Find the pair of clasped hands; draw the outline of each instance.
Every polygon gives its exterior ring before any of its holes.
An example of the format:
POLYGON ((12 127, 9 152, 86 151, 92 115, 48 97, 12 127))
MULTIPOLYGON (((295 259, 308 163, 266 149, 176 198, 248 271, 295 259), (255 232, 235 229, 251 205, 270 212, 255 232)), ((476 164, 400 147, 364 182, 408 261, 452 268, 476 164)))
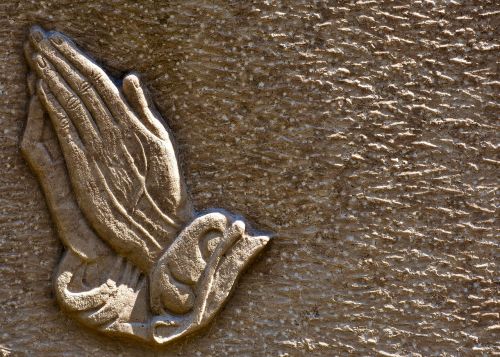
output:
MULTIPOLYGON (((25 48, 25 54, 32 72, 28 76, 28 85, 31 96, 27 124, 20 148, 40 180, 63 243, 74 253, 77 261, 68 259, 67 268, 58 278, 59 290, 66 305, 71 305, 67 287, 79 263, 86 264, 95 258, 98 246, 108 257, 109 248, 117 254, 120 268, 122 257, 128 259, 123 276, 148 276, 150 309, 154 315, 153 326, 176 327, 158 341, 163 343, 195 330, 211 319, 228 297, 239 274, 270 240, 268 236, 247 235, 245 223, 238 217, 222 210, 196 214, 187 193, 186 186, 179 169, 172 136, 135 75, 128 74, 119 86, 94 62, 82 53, 71 41, 59 32, 46 32, 39 27, 32 27, 25 48), (46 141, 41 135, 47 122, 45 114, 49 116, 58 144, 53 137, 46 141), (59 146, 62 155, 49 155, 42 149, 49 141, 52 148, 59 146), (129 272, 131 266, 136 269, 134 275, 129 272)), ((91 324, 85 306, 95 304, 94 295, 82 294, 85 303, 74 305, 72 309, 84 313, 83 320, 91 324)), ((137 289, 139 278, 125 278, 125 284, 137 289)), ((134 303, 134 297, 124 294, 122 303, 134 303)), ((107 305, 114 314, 114 298, 108 300, 107 305)), ((108 276, 115 276, 114 267, 108 276)), ((106 321, 98 320, 101 325, 106 321)))
POLYGON ((31 90, 41 103, 41 107, 49 116, 61 148, 71 183, 80 208, 91 225, 99 235, 118 252, 126 256, 143 271, 150 271, 166 246, 170 245, 183 225, 192 220, 193 213, 179 170, 171 136, 135 74, 125 76, 121 90, 102 69, 79 50, 71 40, 57 32, 46 32, 36 25, 31 30, 25 48, 25 55, 36 78, 36 88, 31 90))

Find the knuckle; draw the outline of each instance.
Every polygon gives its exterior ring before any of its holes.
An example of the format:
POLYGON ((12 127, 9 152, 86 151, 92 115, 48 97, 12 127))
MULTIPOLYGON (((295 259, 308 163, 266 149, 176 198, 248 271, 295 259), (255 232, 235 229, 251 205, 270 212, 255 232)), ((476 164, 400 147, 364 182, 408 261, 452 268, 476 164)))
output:
POLYGON ((79 87, 79 92, 83 93, 84 94, 88 93, 92 87, 89 81, 86 80, 82 82, 79 87))
POLYGON ((66 130, 64 131, 69 130, 69 120, 64 116, 60 114, 60 125, 61 129, 66 130))
POLYGON ((102 81, 104 77, 103 74, 101 70, 97 68, 93 68, 90 75, 91 79, 97 82, 98 82, 102 81))
POLYGON ((79 105, 79 100, 73 95, 69 95, 67 99, 67 107, 71 110, 75 110, 79 105))
POLYGON ((51 83, 54 84, 58 82, 56 74, 51 70, 49 69, 44 69, 44 74, 49 84, 51 83))

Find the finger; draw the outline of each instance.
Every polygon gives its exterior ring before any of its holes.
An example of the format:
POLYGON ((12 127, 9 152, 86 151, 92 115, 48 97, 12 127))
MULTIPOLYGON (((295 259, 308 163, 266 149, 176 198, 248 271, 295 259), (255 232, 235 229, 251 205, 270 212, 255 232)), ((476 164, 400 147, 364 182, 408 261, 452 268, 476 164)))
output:
POLYGON ((78 130, 82 142, 92 148, 99 145, 100 141, 97 128, 85 106, 80 99, 55 70, 53 66, 49 63, 47 59, 39 54, 36 54, 33 59, 38 76, 48 85, 49 90, 55 97, 67 115, 68 118, 78 130))
POLYGON ((34 65, 32 59, 32 58, 34 54, 33 50, 29 42, 24 43, 24 54, 30 68, 27 77, 28 94, 31 96, 35 95, 36 91, 36 75, 34 72, 34 65))
POLYGON ((83 145, 77 131, 64 109, 50 91, 46 84, 43 80, 39 80, 37 86, 37 91, 38 97, 48 113, 58 138, 61 146, 67 157, 71 157, 80 154, 84 151, 83 145))
POLYGON ((51 164, 52 160, 45 146, 41 143, 44 124, 44 112, 38 97, 35 95, 30 98, 30 102, 28 110, 27 122, 21 141, 20 148, 23 155, 27 160, 31 166, 37 172, 39 172, 40 168, 51 164))
POLYGON ((163 121, 156 109, 146 88, 141 83, 139 77, 135 74, 129 74, 124 78, 123 85, 123 90, 126 97, 129 102, 139 115, 139 118, 146 128, 150 130, 152 133, 160 138, 164 139, 168 138, 168 134, 165 129, 163 121))
POLYGON ((37 79, 36 74, 31 71, 30 71, 27 76, 27 82, 28 92, 30 96, 36 96, 36 83, 37 79))
POLYGON ((88 324, 89 323, 95 325, 102 325, 118 318, 119 317, 119 313, 116 308, 116 304, 113 303, 113 300, 108 299, 106 302, 99 310, 95 311, 89 310, 91 311, 86 311, 81 314, 88 324))
POLYGON ((24 54, 25 58, 28 63, 29 67, 34 71, 34 64, 32 60, 32 58, 34 54, 35 53, 31 44, 28 40, 27 42, 25 42, 23 46, 24 54))
MULTIPOLYGON (((28 92, 31 97, 29 101, 27 121, 21 142, 21 149, 25 155, 31 150, 34 150, 36 145, 40 143, 42 139, 44 120, 44 114, 42 106, 36 94, 36 75, 31 71, 29 71, 27 77, 27 82, 28 92)), ((30 67, 32 70, 32 60, 33 50, 29 42, 24 43, 24 53, 30 67)))
POLYGON ((98 127, 100 132, 106 132, 113 124, 113 119, 111 114, 91 83, 84 78, 66 59, 51 43, 48 39, 46 34, 38 27, 33 27, 30 33, 30 42, 32 47, 41 54, 44 58, 48 59, 60 75, 82 100, 98 127))
POLYGON ((31 42, 25 42, 23 47, 24 51, 24 55, 26 60, 27 61, 30 68, 30 70, 28 74, 27 82, 29 95, 31 96, 35 95, 36 91, 36 74, 32 71, 35 71, 33 62, 32 58, 34 54, 34 51, 30 43, 31 42))
POLYGON ((117 122, 121 122, 133 117, 130 111, 116 86, 108 76, 102 69, 79 50, 73 42, 60 33, 54 32, 49 35, 49 40, 54 47, 58 49, 63 56, 91 83, 104 101, 117 122))
POLYGON ((30 98, 30 101, 28 111, 26 129, 23 136, 23 140, 28 142, 35 143, 41 142, 42 138, 44 122, 44 113, 43 108, 36 94, 30 98))

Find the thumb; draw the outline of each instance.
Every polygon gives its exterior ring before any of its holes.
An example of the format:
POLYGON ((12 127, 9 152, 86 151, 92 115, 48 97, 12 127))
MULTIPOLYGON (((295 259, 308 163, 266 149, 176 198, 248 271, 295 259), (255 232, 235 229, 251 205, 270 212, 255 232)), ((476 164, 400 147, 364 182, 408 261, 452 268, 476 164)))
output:
POLYGON ((128 101, 136 112, 140 120, 145 126, 148 129, 155 135, 163 139, 168 138, 168 134, 166 130, 164 122, 161 116, 156 109, 146 88, 141 83, 139 78, 136 74, 132 73, 126 76, 123 81, 123 91, 128 101))

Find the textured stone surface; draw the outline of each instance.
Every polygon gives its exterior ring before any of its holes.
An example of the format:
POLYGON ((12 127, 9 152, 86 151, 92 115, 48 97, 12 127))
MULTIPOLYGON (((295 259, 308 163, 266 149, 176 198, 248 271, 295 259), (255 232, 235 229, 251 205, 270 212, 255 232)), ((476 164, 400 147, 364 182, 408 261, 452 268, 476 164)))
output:
POLYGON ((374 1, 331 3, 296 2, 221 2, 183 1, 164 3, 146 1, 133 5, 126 1, 3 1, 0 5, 0 99, 0 333, 0 352, 15 355, 226 355, 257 355, 410 354, 489 355, 499 352, 498 250, 496 211, 498 183, 497 120, 499 113, 498 40, 500 7, 493 1, 412 1, 382 4, 374 1), (176 136, 183 171, 196 208, 222 207, 247 217, 257 226, 279 234, 263 257, 241 280, 239 290, 211 326, 200 334, 161 350, 98 336, 61 314, 52 293, 51 276, 61 250, 39 187, 19 154, 18 142, 25 121, 27 96, 22 48, 29 26, 35 23, 65 32, 115 76, 134 70, 139 71, 176 136))

